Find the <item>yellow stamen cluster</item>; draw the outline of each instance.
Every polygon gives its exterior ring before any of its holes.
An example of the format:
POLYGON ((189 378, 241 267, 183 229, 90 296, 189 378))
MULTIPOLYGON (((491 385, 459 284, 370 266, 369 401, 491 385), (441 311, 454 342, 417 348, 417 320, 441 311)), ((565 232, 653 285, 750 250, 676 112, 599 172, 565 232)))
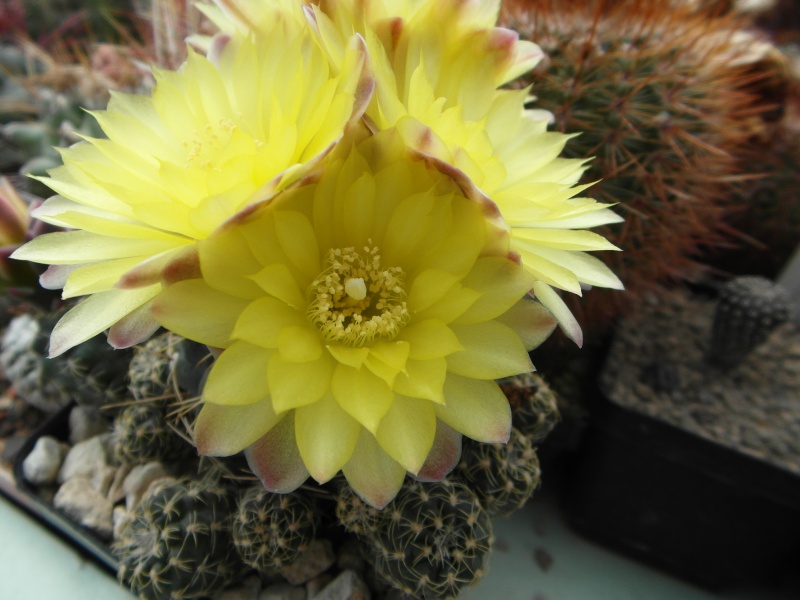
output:
POLYGON ((220 119, 216 125, 208 124, 201 130, 194 130, 191 139, 181 143, 187 153, 185 167, 189 168, 193 165, 200 165, 209 169, 214 169, 213 157, 230 139, 236 126, 231 119, 220 119))
POLYGON ((317 326, 326 342, 361 347, 378 339, 389 340, 395 337, 410 318, 405 299, 406 293, 403 287, 404 271, 399 267, 382 268, 380 250, 369 241, 360 253, 353 247, 329 249, 326 258, 327 268, 309 287, 309 319, 317 326))

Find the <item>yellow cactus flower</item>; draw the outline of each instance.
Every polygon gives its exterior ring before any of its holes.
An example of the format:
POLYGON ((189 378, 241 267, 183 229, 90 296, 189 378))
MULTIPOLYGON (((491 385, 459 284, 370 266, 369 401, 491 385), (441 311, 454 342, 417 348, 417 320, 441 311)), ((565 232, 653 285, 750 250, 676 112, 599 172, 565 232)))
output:
MULTIPOLYGON (((608 206, 587 198, 575 197, 588 186, 575 186, 584 170, 584 161, 557 158, 570 136, 547 130, 551 114, 525 107, 531 99, 528 90, 502 90, 498 88, 536 65, 543 55, 537 45, 518 39, 517 33, 495 26, 501 0, 317 0, 307 3, 306 13, 334 65, 342 64, 346 41, 355 31, 365 37, 377 89, 363 119, 374 132, 396 126, 409 146, 438 160, 442 170, 461 180, 473 195, 485 195, 495 202, 511 228, 512 248, 522 257, 523 265, 536 277, 535 292, 557 317, 564 332, 579 345, 583 342, 580 327, 553 287, 581 295, 581 284, 622 289, 621 281, 600 261, 586 252, 618 249, 601 236, 581 229, 622 221, 608 206)), ((262 35, 265 19, 257 17, 260 7, 277 3, 261 0, 214 0, 219 7, 214 20, 223 30, 251 30, 262 35)))
POLYGON ((89 139, 61 152, 64 164, 42 180, 58 194, 35 211, 34 217, 75 231, 40 236, 14 253, 15 258, 52 265, 40 280, 45 287, 64 289, 63 297, 89 296, 67 313, 56 326, 51 337, 50 354, 54 356, 110 327, 109 343, 122 348, 146 339, 158 326, 149 314, 149 304, 162 288, 164 280, 197 267, 193 246, 239 210, 303 179, 336 144, 349 124, 357 123, 372 93, 373 83, 367 72, 364 43, 357 35, 348 40, 342 61, 334 70, 304 22, 299 4, 297 17, 287 13, 272 20, 266 36, 218 36, 208 59, 193 52, 179 71, 155 71, 156 84, 152 96, 115 94, 106 110, 93 113, 109 139, 89 139))
POLYGON ((278 193, 272 200, 243 211, 198 245, 202 277, 172 283, 156 299, 151 310, 161 324, 178 334, 223 350, 212 367, 202 394, 203 405, 195 426, 195 441, 201 454, 225 456, 245 450, 250 466, 270 491, 289 492, 311 477, 322 484, 341 471, 357 493, 372 506, 383 507, 395 496, 407 472, 426 480, 442 479, 458 461, 462 435, 485 442, 507 442, 511 426, 509 404, 494 379, 532 370, 527 351, 542 342, 556 326, 551 313, 527 295, 534 281, 510 253, 508 230, 496 224, 494 204, 466 198, 455 181, 406 148, 396 131, 386 130, 346 148, 340 143, 316 181, 278 193))

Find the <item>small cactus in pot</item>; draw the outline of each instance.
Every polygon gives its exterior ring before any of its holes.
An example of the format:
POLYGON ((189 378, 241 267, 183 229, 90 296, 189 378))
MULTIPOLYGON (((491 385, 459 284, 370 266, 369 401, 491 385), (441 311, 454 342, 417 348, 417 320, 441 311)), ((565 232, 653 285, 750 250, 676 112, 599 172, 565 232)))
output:
POLYGON ((715 307, 711 336, 706 358, 709 363, 718 367, 728 369, 733 368, 747 358, 751 351, 764 342, 772 331, 789 320, 792 314, 792 303, 789 293, 781 286, 763 277, 744 276, 733 279, 721 286, 715 307))

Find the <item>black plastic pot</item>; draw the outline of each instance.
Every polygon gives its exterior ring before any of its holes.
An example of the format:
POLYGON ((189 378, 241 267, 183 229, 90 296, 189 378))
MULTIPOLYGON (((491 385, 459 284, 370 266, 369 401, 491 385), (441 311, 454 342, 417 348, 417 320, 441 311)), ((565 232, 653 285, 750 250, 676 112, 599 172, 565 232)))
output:
POLYGON ((777 586, 800 565, 800 476, 697 436, 679 428, 599 398, 564 498, 564 509, 569 523, 583 535, 678 576, 714 590, 758 583, 777 586))

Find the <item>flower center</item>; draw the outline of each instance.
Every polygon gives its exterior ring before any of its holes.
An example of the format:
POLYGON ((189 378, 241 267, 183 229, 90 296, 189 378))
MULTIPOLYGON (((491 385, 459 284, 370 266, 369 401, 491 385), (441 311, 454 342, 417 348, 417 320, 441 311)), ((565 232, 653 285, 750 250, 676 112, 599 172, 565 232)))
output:
POLYGON ((228 143, 236 126, 231 119, 221 119, 215 124, 207 124, 202 130, 194 130, 190 139, 181 143, 186 152, 186 167, 198 166, 209 169, 214 167, 219 150, 228 143))
POLYGON ((409 314, 405 300, 406 293, 403 287, 404 271, 398 267, 382 268, 380 250, 370 242, 358 252, 354 247, 329 249, 326 256, 327 268, 312 283, 309 289, 309 319, 317 326, 326 342, 360 347, 379 339, 388 340, 395 337, 408 320, 409 314))

